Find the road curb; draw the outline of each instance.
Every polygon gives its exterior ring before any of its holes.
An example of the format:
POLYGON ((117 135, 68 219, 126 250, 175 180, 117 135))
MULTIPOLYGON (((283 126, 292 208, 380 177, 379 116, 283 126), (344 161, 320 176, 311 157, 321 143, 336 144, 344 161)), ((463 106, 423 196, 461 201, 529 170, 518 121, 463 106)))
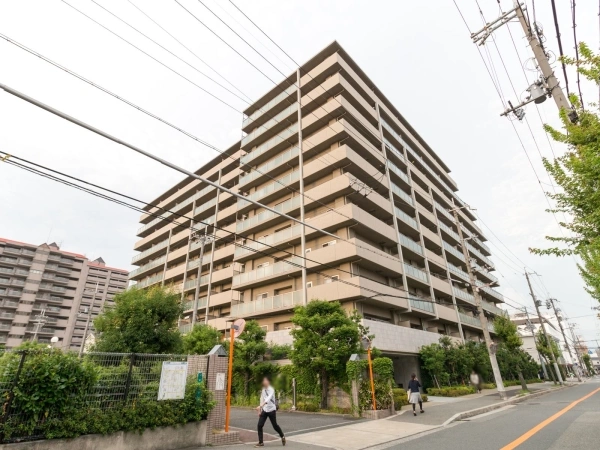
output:
POLYGON ((560 387, 544 390, 521 396, 519 396, 491 405, 470 410, 458 413, 453 416, 444 422, 441 426, 444 427, 456 421, 463 420, 478 415, 482 414, 502 408, 506 406, 517 404, 527 400, 541 396, 549 393, 558 391, 573 386, 571 385, 565 385, 560 387))

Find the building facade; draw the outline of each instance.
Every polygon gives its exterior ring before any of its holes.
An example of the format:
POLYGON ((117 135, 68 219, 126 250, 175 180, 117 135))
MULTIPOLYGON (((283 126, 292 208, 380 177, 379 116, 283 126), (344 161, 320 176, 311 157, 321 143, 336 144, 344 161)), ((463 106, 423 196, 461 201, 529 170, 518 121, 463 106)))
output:
POLYGON ((195 173, 276 210, 272 211, 226 193, 189 176, 146 206, 132 263, 139 267, 129 275, 141 288, 155 284, 171 285, 180 291, 185 308, 181 331, 189 330, 197 304, 197 319, 226 330, 232 318, 256 319, 268 331, 270 340, 287 341, 293 307, 314 299, 338 300, 349 310, 357 309, 376 336, 374 345, 400 360, 409 354, 414 367, 419 346, 439 341, 440 334, 459 339, 482 339, 480 321, 473 313, 475 302, 457 227, 464 235, 486 314, 492 315, 503 313, 497 306, 504 298, 491 287, 497 282, 488 246, 475 218, 456 193, 457 187, 444 163, 339 45, 334 42, 245 110, 242 128, 245 137, 195 173), (458 208, 459 223, 455 222, 452 208, 458 208), (306 222, 304 226, 280 214, 306 222))
POLYGON ((128 271, 107 266, 101 258, 91 261, 84 255, 61 250, 55 243, 36 245, 0 238, 0 342, 7 348, 13 348, 25 341, 37 340, 38 342, 51 343, 53 336, 59 339, 53 346, 65 349, 79 351, 89 316, 88 333, 92 328, 92 322, 98 313, 113 302, 114 295, 124 290, 127 286, 128 271))

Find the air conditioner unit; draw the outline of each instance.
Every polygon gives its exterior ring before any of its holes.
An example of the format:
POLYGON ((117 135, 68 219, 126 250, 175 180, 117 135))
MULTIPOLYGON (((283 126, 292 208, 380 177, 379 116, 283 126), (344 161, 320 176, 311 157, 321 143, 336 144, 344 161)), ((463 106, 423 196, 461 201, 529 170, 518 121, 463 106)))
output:
POLYGON ((247 214, 243 214, 242 216, 242 220, 246 220, 248 218, 247 214))

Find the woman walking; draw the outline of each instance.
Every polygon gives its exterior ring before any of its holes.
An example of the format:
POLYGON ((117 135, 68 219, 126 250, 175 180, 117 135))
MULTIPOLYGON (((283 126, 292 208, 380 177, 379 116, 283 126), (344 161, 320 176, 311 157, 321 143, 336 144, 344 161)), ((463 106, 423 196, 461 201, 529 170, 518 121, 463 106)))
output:
POLYGON ((420 392, 421 385, 414 373, 411 375, 411 379, 408 383, 408 391, 409 403, 412 404, 413 414, 415 416, 417 415, 416 410, 416 405, 418 402, 420 409, 420 413, 424 413, 422 402, 422 398, 420 392))

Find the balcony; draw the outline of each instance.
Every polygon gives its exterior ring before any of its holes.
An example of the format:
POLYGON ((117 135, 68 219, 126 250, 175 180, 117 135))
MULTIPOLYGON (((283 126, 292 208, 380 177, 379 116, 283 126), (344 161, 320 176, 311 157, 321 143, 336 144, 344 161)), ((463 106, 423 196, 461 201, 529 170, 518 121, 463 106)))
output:
POLYGON ((463 262, 465 262, 464 254, 453 246, 444 241, 442 241, 443 246, 446 251, 463 262))
POLYGON ((406 158, 404 156, 403 152, 395 146, 387 139, 384 136, 384 143, 387 149, 399 159, 402 161, 406 162, 406 158))
POLYGON ((474 295, 454 286, 452 286, 452 290, 453 292, 455 297, 463 300, 471 304, 475 305, 475 300, 474 295))
POLYGON ((232 285, 237 286, 273 277, 277 275, 286 274, 289 272, 299 270, 302 266, 302 258, 298 257, 293 257, 288 260, 281 261, 246 272, 240 273, 233 276, 232 285))
POLYGON ((462 242, 461 241, 459 235, 451 228, 442 222, 440 221, 437 223, 441 230, 448 234, 451 237, 458 243, 462 242))
POLYGON ((0 319, 5 320, 10 320, 14 319, 15 315, 15 313, 4 312, 0 312, 0 319))
POLYGON ((467 243, 467 247, 472 254, 481 261, 485 264, 490 267, 494 267, 493 263, 490 259, 485 256, 478 250, 469 243, 467 243))
POLYGON ((394 173, 398 176, 406 183, 410 185, 411 184, 407 174, 401 169, 399 168, 395 165, 389 160, 387 160, 387 164, 390 171, 394 173))
POLYGON ((164 263, 166 259, 166 255, 163 256, 152 261, 134 270, 129 274, 129 278, 132 279, 136 276, 146 271, 164 264, 164 263))
POLYGON ((294 291, 270 297, 257 299, 249 302, 241 303, 232 305, 231 314, 234 317, 241 317, 252 316, 256 314, 263 314, 269 312, 273 312, 284 309, 292 309, 303 304, 303 291, 301 290, 294 291))
POLYGON ((390 186, 393 193, 397 195, 400 199, 412 206, 414 207, 414 203, 412 197, 400 188, 394 184, 395 183, 390 182, 390 186))
POLYGON ((427 284, 429 283, 429 279, 427 273, 424 271, 418 268, 408 264, 404 263, 404 266, 405 274, 415 279, 423 282, 427 284))
POLYGON ((132 258, 132 264, 164 248, 168 245, 169 241, 169 239, 165 239, 165 240, 136 255, 132 258))
POLYGON ((20 302, 8 300, 4 300, 0 302, 0 307, 7 308, 14 308, 18 307, 19 303, 20 302))
POLYGON ((397 219, 398 218, 403 222, 407 224, 414 229, 418 231, 419 227, 417 221, 413 218, 397 207, 395 206, 394 208, 397 219))
POLYGON ((265 133, 274 128, 281 128, 277 126, 281 124, 285 125, 289 122, 286 121, 293 115, 295 121, 298 108, 298 103, 294 102, 262 125, 256 128, 249 134, 242 138, 241 143, 241 147, 245 147, 255 142, 265 133))
POLYGON ((215 206, 217 202, 217 198, 216 197, 199 206, 198 205, 194 211, 193 210, 193 215, 195 216, 215 206))
POLYGON ((468 274, 468 273, 457 267, 452 264, 448 263, 448 268, 452 274, 458 275, 460 277, 465 281, 470 283, 470 278, 468 274))
POLYGON ((36 299, 49 301, 54 302, 60 302, 62 303, 65 299, 62 297, 55 296, 45 293, 40 295, 41 294, 36 295, 36 299))
POLYGON ((284 101, 297 92, 297 85, 292 85, 280 93, 275 97, 259 109, 255 111, 243 120, 242 127, 244 129, 273 108, 284 101))
MULTIPOLYGON (((248 200, 258 201, 272 194, 288 187, 293 183, 299 180, 299 170, 296 170, 288 174, 258 190, 246 196, 248 200)), ((247 206, 252 208, 253 204, 246 200, 238 198, 237 203, 238 211, 244 210, 247 206)))
POLYGON ((296 123, 280 132, 275 136, 268 140, 262 143, 250 152, 240 158, 241 163, 246 164, 267 153, 278 146, 283 143, 287 144, 288 140, 291 136, 297 135, 298 131, 298 123, 296 123))
POLYGON ((424 252, 423 248, 419 242, 417 242, 410 238, 400 233, 399 235, 399 239, 402 245, 407 248, 416 253, 422 256, 424 256, 424 252))
MULTIPOLYGON (((276 217, 280 217, 280 215, 271 211, 265 210, 249 218, 236 222, 236 232, 243 232, 259 224, 261 224, 276 217)), ((273 207, 273 209, 279 213, 285 213, 300 206, 301 197, 297 196, 289 199, 273 207)))
POLYGON ((55 264, 48 264, 45 266, 45 270, 48 271, 56 271, 64 273, 71 273, 72 271, 71 269, 67 268, 61 267, 55 264))
POLYGON ((161 274, 158 274, 143 280, 136 283, 135 286, 136 287, 140 289, 162 281, 163 279, 163 273, 159 273, 161 274))
POLYGON ((411 308, 427 312, 435 315, 435 310, 434 305, 431 299, 426 299, 415 296, 409 294, 410 300, 409 298, 411 308))
POLYGON ((481 323, 480 319, 469 314, 464 314, 466 313, 459 312, 459 315, 461 323, 464 324, 468 325, 481 329, 481 323))
POLYGON ((10 268, 0 267, 0 273, 7 274, 12 274, 14 273, 14 269, 10 268))
POLYGON ((47 283, 40 283, 39 288, 43 290, 50 290, 56 292, 64 293, 66 292, 66 288, 59 286, 55 286, 51 284, 47 283))
POLYGON ((15 297, 21 297, 22 293, 22 291, 12 290, 13 289, 8 289, 5 295, 15 297))
POLYGON ((254 241, 248 242, 242 247, 236 247, 234 253, 235 257, 237 258, 250 253, 254 254, 256 251, 260 251, 270 246, 278 245, 278 243, 286 241, 294 237, 300 236, 302 232, 302 225, 296 225, 274 233, 268 236, 259 238, 254 241))
POLYGON ((37 328, 37 333, 40 334, 53 334, 57 330, 56 329, 48 327, 40 327, 38 330, 36 325, 29 325, 31 326, 27 326, 25 330, 30 333, 35 333, 37 328))
POLYGON ((490 272, 486 270, 479 266, 480 265, 475 264, 475 272, 479 275, 481 275, 492 282, 498 283, 498 278, 490 273, 490 272))
POLYGON ((297 158, 299 154, 299 148, 295 146, 281 153, 275 158, 261 165, 255 169, 250 169, 248 173, 239 177, 239 184, 240 188, 254 181, 267 176, 277 168, 281 166, 287 167, 284 165, 291 160, 297 158))
POLYGON ((68 278, 58 276, 51 274, 42 274, 42 279, 46 280, 50 280, 54 282, 61 283, 67 283, 72 280, 68 278))
POLYGON ((505 311, 499 308, 493 304, 484 300, 482 300, 482 308, 487 311, 499 316, 503 316, 507 313, 505 311))
POLYGON ((437 202, 434 201, 435 206, 438 211, 441 212, 444 217, 445 217, 453 223, 455 222, 455 220, 454 215, 449 212, 446 208, 437 202))

